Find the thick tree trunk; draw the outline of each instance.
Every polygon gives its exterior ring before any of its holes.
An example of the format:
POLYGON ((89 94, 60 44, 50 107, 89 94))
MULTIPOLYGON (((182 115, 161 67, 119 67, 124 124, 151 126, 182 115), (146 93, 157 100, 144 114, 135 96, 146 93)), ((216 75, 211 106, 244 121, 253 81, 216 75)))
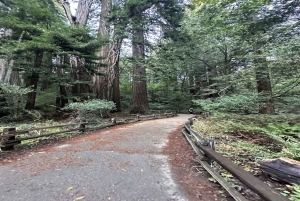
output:
POLYGON ((93 0, 79 0, 77 9, 76 14, 75 24, 86 25, 90 12, 90 9, 93 2, 93 0))
MULTIPOLYGON (((91 6, 93 2, 93 0, 79 0, 75 18, 74 20, 76 25, 80 25, 85 26, 87 22, 89 15, 91 6)), ((89 80, 89 76, 85 69, 85 60, 81 58, 75 57, 71 57, 76 60, 75 65, 72 66, 73 70, 73 77, 75 80, 88 82, 89 80)), ((73 86, 72 91, 73 95, 75 95, 79 96, 83 94, 86 94, 90 92, 88 84, 86 84, 78 83, 73 86)))
MULTIPOLYGON (((146 113, 149 109, 148 99, 147 92, 146 71, 145 67, 141 65, 144 63, 145 54, 144 45, 144 29, 141 27, 133 27, 132 39, 132 54, 134 58, 135 62, 134 66, 133 67, 133 73, 132 94, 132 103, 130 112, 133 113, 146 113)), ((132 25, 135 26, 139 26, 137 25, 132 25)))
MULTIPOLYGON (((85 26, 87 22, 90 12, 91 5, 92 5, 94 1, 92 0, 79 0, 77 8, 76 15, 72 16, 69 3, 65 0, 61 0, 62 5, 65 10, 66 15, 68 18, 71 25, 80 25, 85 26)), ((72 70, 72 77, 76 80, 89 82, 90 78, 88 74, 85 70, 85 60, 74 56, 71 56, 70 60, 72 64, 71 66, 72 70)), ((79 95, 90 92, 88 84, 76 83, 72 88, 72 94, 75 95, 79 95)), ((57 99, 57 103, 62 101, 63 100, 58 101, 57 99)))
POLYGON ((256 70, 256 76, 257 88, 259 104, 259 113, 262 114, 275 114, 275 109, 273 100, 272 95, 272 88, 269 73, 266 67, 258 67, 256 70))
POLYGON ((28 94, 27 102, 26 105, 25 109, 29 110, 34 109, 35 105, 36 95, 36 91, 39 78, 39 73, 35 70, 41 66, 43 57, 43 52, 37 52, 35 56, 34 65, 34 69, 30 77, 28 77, 29 82, 27 83, 26 87, 31 87, 31 88, 33 91, 29 93, 28 94))
MULTIPOLYGON (((92 91, 96 96, 99 99, 104 99, 108 100, 110 99, 109 95, 108 78, 108 74, 110 66, 111 66, 109 57, 110 45, 105 45, 107 46, 102 47, 100 51, 96 54, 101 58, 102 58, 99 62, 98 75, 94 75, 92 78, 92 88, 91 86, 92 91)), ((108 24, 106 19, 105 19, 109 13, 110 6, 109 4, 109 0, 101 0, 101 9, 99 27, 98 33, 102 36, 107 37, 109 37, 109 29, 108 24)))
MULTIPOLYGON (((98 62, 100 66, 98 70, 99 74, 92 77, 92 86, 91 88, 96 97, 100 99, 113 100, 116 104, 119 111, 120 107, 119 80, 119 72, 117 72, 119 67, 118 65, 120 48, 121 48, 121 40, 116 40, 114 34, 113 41, 109 44, 101 48, 100 52, 96 54, 103 59, 98 62)), ((111 33, 109 30, 110 26, 106 19, 109 14, 111 6, 111 1, 107 0, 101 0, 101 9, 99 29, 98 31, 100 35, 108 37, 111 33)))

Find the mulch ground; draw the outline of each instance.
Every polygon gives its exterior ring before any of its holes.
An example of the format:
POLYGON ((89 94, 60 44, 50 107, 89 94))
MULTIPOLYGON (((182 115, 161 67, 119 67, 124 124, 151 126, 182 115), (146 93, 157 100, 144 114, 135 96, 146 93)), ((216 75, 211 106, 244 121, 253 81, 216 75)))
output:
POLYGON ((170 162, 174 178, 178 183, 182 186, 189 197, 189 200, 218 201, 224 201, 233 200, 231 197, 225 194, 220 194, 221 191, 224 191, 220 185, 212 182, 208 180, 211 176, 194 160, 196 155, 192 148, 188 142, 184 137, 182 133, 182 129, 183 128, 179 127, 169 135, 168 140, 168 145, 164 148, 163 153, 170 156, 170 162))

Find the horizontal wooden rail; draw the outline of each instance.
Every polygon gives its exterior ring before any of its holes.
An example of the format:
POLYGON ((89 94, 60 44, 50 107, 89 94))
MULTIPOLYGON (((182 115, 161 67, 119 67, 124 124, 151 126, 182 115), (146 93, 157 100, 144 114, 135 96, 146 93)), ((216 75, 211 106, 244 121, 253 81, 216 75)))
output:
MULTIPOLYGON (((78 123, 74 123, 72 124, 58 125, 54 126, 42 127, 38 128, 34 128, 23 130, 22 131, 28 131, 29 132, 30 131, 41 130, 53 128, 58 128, 63 127, 74 126, 78 125, 78 123)), ((20 131, 22 130, 18 130, 20 131)))
MULTIPOLYGON (((65 133, 76 131, 89 131, 96 130, 100 129, 117 125, 125 124, 125 122, 117 122, 114 118, 111 123, 105 124, 91 128, 86 128, 87 125, 92 125, 99 124, 99 122, 84 122, 69 124, 53 126, 34 128, 33 128, 26 130, 17 130, 14 128, 6 128, 4 129, 2 135, 0 132, 0 142, 3 144, 0 144, 1 150, 5 151, 6 150, 13 150, 14 145, 22 143, 21 142, 21 141, 44 137, 55 135, 65 133), (78 128, 75 128, 66 130, 62 130, 57 132, 47 133, 39 135, 25 137, 21 137, 15 138, 19 135, 23 134, 27 134, 32 131, 45 130, 53 128, 59 128, 68 127, 70 126, 78 126, 78 128)), ((143 120, 144 118, 149 119, 158 118, 162 115, 156 115, 152 114, 154 115, 146 115, 142 116, 143 120)), ((136 116, 134 117, 136 118, 129 119, 125 119, 125 120, 130 120, 126 122, 133 123, 142 120, 136 116)))
POLYGON ((183 130, 184 131, 182 131, 188 141, 191 145, 194 150, 197 154, 198 156, 196 159, 196 161, 200 163, 207 172, 212 175, 214 179, 219 182, 220 185, 237 201, 247 201, 247 199, 235 189, 222 177, 216 172, 215 172, 207 162, 208 161, 203 161, 202 158, 204 158, 204 154, 195 144, 191 139, 188 134, 188 133, 183 130))
MULTIPOLYGON (((241 167, 234 163, 232 161, 213 150, 211 147, 207 146, 208 144, 206 143, 208 140, 203 139, 199 134, 193 131, 190 127, 189 123, 185 124, 185 128, 191 136, 192 136, 196 139, 196 143, 195 143, 199 150, 207 157, 215 161, 226 170, 230 173, 237 179, 239 180, 255 193, 256 193, 262 198, 267 201, 288 201, 289 199, 280 194, 280 193, 263 182, 254 176, 250 173, 246 171, 241 167)), ((196 152, 198 155, 200 154, 196 152)))

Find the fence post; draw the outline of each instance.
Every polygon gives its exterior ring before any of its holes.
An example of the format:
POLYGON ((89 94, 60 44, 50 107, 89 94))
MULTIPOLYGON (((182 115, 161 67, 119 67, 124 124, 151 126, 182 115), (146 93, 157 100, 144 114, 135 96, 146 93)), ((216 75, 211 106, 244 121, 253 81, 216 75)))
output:
POLYGON ((4 128, 3 130, 3 134, 4 136, 2 136, 1 145, 1 150, 4 151, 14 150, 14 147, 15 143, 12 143, 6 144, 7 141, 15 140, 16 128, 4 128), (10 134, 15 134, 12 136, 4 137, 5 135, 9 135, 10 134))
POLYGON ((82 132, 86 131, 85 130, 85 124, 81 122, 79 125, 79 130, 82 132))

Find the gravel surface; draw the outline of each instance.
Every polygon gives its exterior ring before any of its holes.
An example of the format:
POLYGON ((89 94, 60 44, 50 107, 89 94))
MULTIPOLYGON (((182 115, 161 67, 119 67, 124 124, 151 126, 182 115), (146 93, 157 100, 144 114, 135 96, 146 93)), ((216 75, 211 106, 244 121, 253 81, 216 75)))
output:
POLYGON ((0 199, 14 201, 67 201, 80 200, 89 201, 112 200, 155 200, 159 201, 180 200, 192 200, 215 201, 228 200, 218 194, 220 187, 208 181, 208 175, 204 172, 200 173, 194 168, 197 164, 192 160, 195 156, 192 150, 181 133, 181 127, 191 115, 178 115, 177 117, 134 123, 134 124, 118 126, 82 135, 57 143, 20 153, 13 153, 0 159, 0 199))

